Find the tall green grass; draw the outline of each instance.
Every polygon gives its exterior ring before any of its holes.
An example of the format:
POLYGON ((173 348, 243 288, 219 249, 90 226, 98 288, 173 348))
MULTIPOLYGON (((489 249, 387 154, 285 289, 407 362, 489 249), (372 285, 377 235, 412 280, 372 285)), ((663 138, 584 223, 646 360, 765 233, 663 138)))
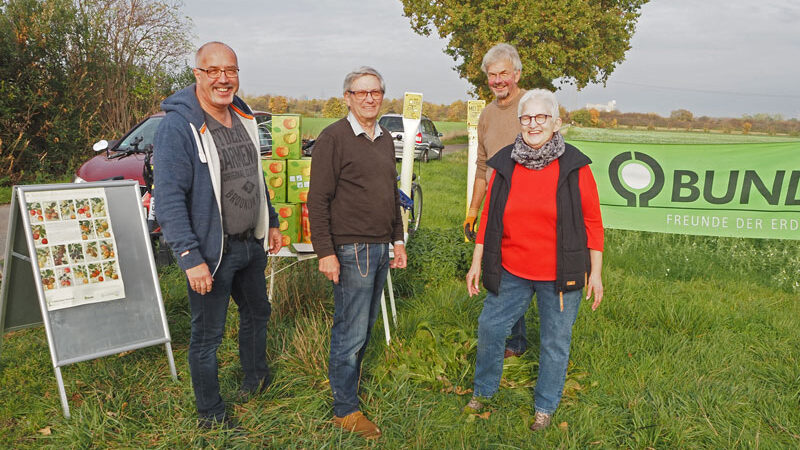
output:
MULTIPOLYGON (((422 228, 408 243, 409 269, 393 271, 399 316, 390 347, 385 345, 380 318, 365 356, 361 393, 363 411, 380 425, 384 434, 376 446, 332 427, 327 365, 332 309, 331 285, 318 273, 315 260, 300 263, 277 274, 267 346, 276 380, 267 392, 243 404, 230 404, 231 412, 242 421, 243 434, 197 430, 186 354, 189 337, 189 314, 182 274, 173 266, 159 273, 180 379, 172 383, 162 348, 155 347, 69 366, 63 370, 73 418, 62 418, 43 328, 5 334, 0 363, 0 448, 48 447, 179 448, 204 445, 213 448, 620 448, 795 448, 800 447, 800 301, 800 251, 796 241, 750 240, 607 230, 604 263, 605 300, 596 312, 583 304, 575 327, 565 393, 551 428, 537 435, 529 432, 538 354, 538 322, 534 304, 527 315, 529 352, 506 363, 501 389, 492 402, 488 419, 459 414, 471 393, 480 297, 468 297, 463 280, 473 246, 463 242, 459 230, 465 207, 466 155, 462 152, 417 167, 424 194, 422 228)), ((236 392, 240 373, 236 344, 238 316, 232 305, 220 354, 220 376, 225 399, 236 392)), ((275 261, 278 271, 290 261, 275 261)))

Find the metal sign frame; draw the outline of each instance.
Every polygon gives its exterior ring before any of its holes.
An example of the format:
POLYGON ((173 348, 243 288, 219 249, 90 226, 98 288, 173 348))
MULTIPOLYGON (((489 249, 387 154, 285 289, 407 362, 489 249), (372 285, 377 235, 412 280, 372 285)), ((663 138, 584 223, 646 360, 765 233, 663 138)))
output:
POLYGON ((0 302, 0 346, 5 332, 44 324, 64 416, 70 418, 69 407, 60 368, 67 365, 164 343, 172 379, 177 381, 177 374, 171 347, 171 339, 140 196, 138 184, 133 180, 88 183, 18 186, 13 187, 7 239, 7 245, 0 302), (126 238, 124 246, 133 254, 124 258, 118 247, 120 271, 132 275, 128 281, 137 289, 127 289, 121 303, 116 301, 85 304, 57 310, 48 310, 31 224, 25 193, 102 188, 116 200, 108 209, 108 220, 114 225, 116 213, 121 216, 117 221, 126 238), (115 320, 127 333, 111 337, 95 344, 95 348, 80 348, 83 341, 96 341, 86 338, 94 333, 103 333, 115 320), (86 322, 93 312, 102 311, 102 318, 107 327, 81 327, 80 321, 86 322), (142 314, 131 314, 131 309, 143 309, 142 314), (145 319, 152 322, 138 329, 145 319), (38 299, 38 311, 33 298, 34 293, 38 299), (69 356, 59 355, 61 348, 69 356), (161 324, 153 324, 152 320, 160 320, 161 324), (121 218, 122 213, 128 216, 121 218))

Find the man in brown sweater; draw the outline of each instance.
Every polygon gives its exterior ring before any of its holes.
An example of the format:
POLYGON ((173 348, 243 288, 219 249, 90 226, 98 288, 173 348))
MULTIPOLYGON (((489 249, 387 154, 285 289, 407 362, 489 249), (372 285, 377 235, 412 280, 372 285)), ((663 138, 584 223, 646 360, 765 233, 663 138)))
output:
POLYGON ((329 380, 333 396, 334 424, 369 439, 378 438, 381 433, 379 428, 359 411, 358 387, 362 360, 379 308, 379 303, 389 268, 405 268, 407 260, 404 244, 392 135, 376 123, 385 90, 385 84, 380 74, 372 68, 362 67, 346 75, 344 83, 344 99, 349 109, 348 116, 328 126, 319 136, 314 146, 308 207, 313 247, 319 258, 319 269, 333 284, 335 307, 331 339, 329 365, 329 380), (394 259, 389 261, 389 243, 394 243, 394 259))
MULTIPOLYGON (((526 91, 519 88, 518 83, 521 76, 522 64, 516 49, 509 44, 501 43, 492 47, 483 58, 481 68, 487 76, 489 86, 495 96, 495 100, 488 105, 481 113, 478 125, 478 149, 477 166, 473 191, 468 214, 463 226, 465 233, 470 240, 475 241, 475 228, 478 212, 484 199, 491 174, 491 169, 487 167, 486 161, 502 148, 513 143, 516 137, 522 130, 517 116, 519 100, 526 91)), ((522 355, 527 348, 525 321, 524 315, 512 328, 512 333, 506 343, 505 357, 522 355)))

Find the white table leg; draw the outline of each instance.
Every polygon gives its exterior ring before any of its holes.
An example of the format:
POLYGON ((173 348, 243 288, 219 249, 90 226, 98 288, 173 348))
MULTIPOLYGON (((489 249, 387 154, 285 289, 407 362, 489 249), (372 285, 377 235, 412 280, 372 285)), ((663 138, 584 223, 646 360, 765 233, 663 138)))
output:
POLYGON ((391 270, 389 270, 387 274, 387 283, 389 292, 390 304, 394 326, 397 327, 397 315, 396 311, 395 302, 391 277, 391 270))
POLYGON ((275 262, 273 258, 269 258, 270 274, 269 278, 268 293, 268 297, 267 297, 270 302, 274 301, 273 300, 272 293, 273 295, 273 286, 275 270, 274 269, 275 262))
POLYGON ((386 305, 384 292, 382 290, 381 301, 381 308, 383 320, 386 342, 389 346, 391 338, 389 327, 389 323, 386 305))

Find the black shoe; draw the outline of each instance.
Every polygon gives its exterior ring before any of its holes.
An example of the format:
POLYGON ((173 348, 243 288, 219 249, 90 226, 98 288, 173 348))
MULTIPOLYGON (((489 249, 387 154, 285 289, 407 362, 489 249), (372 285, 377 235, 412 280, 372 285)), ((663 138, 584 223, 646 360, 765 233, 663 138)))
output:
POLYGON ((271 374, 269 373, 260 381, 258 388, 254 389, 250 389, 243 387, 239 389, 236 395, 236 401, 240 403, 244 403, 248 401, 252 397, 260 394, 267 390, 271 383, 272 379, 271 374))
POLYGON ((215 429, 219 428, 225 430, 239 430, 239 425, 236 419, 225 413, 221 420, 213 417, 200 417, 198 420, 198 427, 202 429, 215 429))

